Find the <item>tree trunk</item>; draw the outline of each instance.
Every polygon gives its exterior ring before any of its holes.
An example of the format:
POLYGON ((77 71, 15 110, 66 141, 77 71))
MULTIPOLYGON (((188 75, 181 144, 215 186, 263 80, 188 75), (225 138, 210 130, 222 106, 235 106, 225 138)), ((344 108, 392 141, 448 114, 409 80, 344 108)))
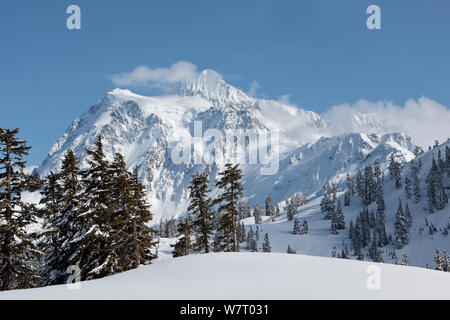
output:
POLYGON ((140 254, 140 250, 138 241, 137 236, 137 226, 135 220, 133 220, 133 235, 134 247, 135 265, 137 269, 140 265, 140 261, 141 259, 140 254))
MULTIPOLYGON (((2 282, 2 291, 10 289, 11 277, 12 270, 11 269, 11 253, 10 246, 13 240, 13 235, 11 229, 6 232, 5 240, 3 244, 2 259, 6 263, 3 269, 2 282)), ((7 222, 10 222, 12 215, 12 211, 11 204, 12 200, 11 189, 11 170, 10 149, 10 145, 6 144, 6 155, 5 168, 7 177, 6 178, 6 185, 5 189, 7 196, 6 214, 5 217, 7 222)))

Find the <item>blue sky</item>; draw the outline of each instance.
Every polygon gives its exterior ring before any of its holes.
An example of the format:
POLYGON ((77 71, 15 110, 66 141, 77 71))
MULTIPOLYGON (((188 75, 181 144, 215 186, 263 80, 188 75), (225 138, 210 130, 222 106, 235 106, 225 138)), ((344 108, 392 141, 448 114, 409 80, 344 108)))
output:
MULTIPOLYGON (((145 65, 151 68, 167 67, 180 60, 191 61, 200 69, 209 68, 217 70, 233 85, 247 91, 254 80, 260 84, 259 94, 274 99, 290 94, 291 102, 321 113, 338 103, 353 103, 362 98, 372 101, 388 100, 400 105, 410 98, 417 99, 424 95, 446 106, 450 106, 449 73, 450 42, 448 37, 450 30, 450 2, 443 0, 426 1, 422 0, 340 0, 279 1, 269 0, 218 0, 149 1, 57 0, 53 1, 3 0, 0 10, 0 77, 1 107, 0 127, 21 127, 23 137, 34 147, 28 162, 39 165, 55 141, 62 135, 70 123, 115 86, 110 79, 112 74, 131 71, 139 65, 145 65), (82 12, 82 30, 69 31, 66 27, 66 8, 71 4, 80 5, 82 12), (371 31, 366 28, 366 8, 372 4, 380 5, 382 12, 382 30, 371 31)), ((145 94, 153 93, 143 87, 132 91, 145 94)))

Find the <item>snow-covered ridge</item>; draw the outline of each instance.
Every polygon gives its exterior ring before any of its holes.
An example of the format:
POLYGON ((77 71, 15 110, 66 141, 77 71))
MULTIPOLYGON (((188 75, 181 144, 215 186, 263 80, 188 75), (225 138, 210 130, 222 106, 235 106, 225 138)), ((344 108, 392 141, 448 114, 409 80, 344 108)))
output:
POLYGON ((0 300, 17 299, 148 299, 207 299, 259 300, 268 299, 449 299, 450 278, 447 273, 419 268, 337 259, 273 253, 222 253, 194 255, 168 260, 158 261, 151 265, 98 280, 82 282, 80 290, 71 290, 65 285, 23 290, 10 291, 0 293, 0 300), (377 274, 381 275, 379 280, 370 280, 377 274), (210 285, 213 278, 215 285, 210 285))

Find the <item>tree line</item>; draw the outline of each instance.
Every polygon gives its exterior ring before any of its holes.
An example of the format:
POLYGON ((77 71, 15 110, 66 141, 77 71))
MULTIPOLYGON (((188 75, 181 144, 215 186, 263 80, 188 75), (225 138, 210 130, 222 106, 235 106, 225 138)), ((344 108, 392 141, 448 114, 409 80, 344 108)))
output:
POLYGON ((79 270, 81 280, 95 279, 132 269, 151 262, 155 257, 153 250, 156 244, 154 240, 156 231, 146 225, 152 218, 150 208, 145 199, 145 190, 138 177, 137 170, 130 172, 126 169, 126 164, 122 155, 118 152, 111 163, 107 160, 103 151, 102 138, 98 137, 93 150, 87 150, 88 168, 81 171, 73 150, 69 150, 65 153, 60 172, 51 172, 43 181, 36 175, 25 174, 26 162, 24 158, 30 148, 25 141, 18 138, 19 129, 12 130, 0 128, 0 290, 18 289, 66 283, 69 269, 75 266, 79 270), (42 196, 39 205, 28 204, 23 201, 23 193, 27 191, 34 192, 39 190, 42 196), (34 226, 40 223, 44 228, 34 232, 29 231, 34 226))

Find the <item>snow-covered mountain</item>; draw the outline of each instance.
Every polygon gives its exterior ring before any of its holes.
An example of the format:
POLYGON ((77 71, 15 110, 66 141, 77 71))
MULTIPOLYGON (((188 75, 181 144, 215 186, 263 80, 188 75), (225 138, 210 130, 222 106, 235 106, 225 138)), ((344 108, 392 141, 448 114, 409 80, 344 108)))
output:
MULTIPOLYGON (((409 265, 434 268, 436 266, 434 260, 435 249, 450 251, 450 245, 448 233, 450 232, 450 203, 444 209, 430 213, 428 209, 428 203, 426 179, 431 168, 433 156, 437 160, 439 149, 443 158, 445 154, 445 146, 450 147, 450 140, 437 147, 426 152, 414 160, 415 166, 421 163, 421 169, 418 175, 420 183, 421 197, 417 204, 413 195, 411 199, 407 198, 404 186, 398 190, 395 186, 395 182, 385 170, 384 191, 386 231, 392 238, 391 242, 380 250, 383 261, 387 263, 401 263, 404 253, 407 257, 409 265), (412 214, 412 224, 408 234, 409 243, 400 249, 396 248, 394 226, 400 198, 404 211, 407 203, 412 214), (391 256, 395 250, 396 257, 391 256)), ((309 230, 307 234, 299 235, 293 234, 294 221, 288 221, 282 205, 280 206, 281 214, 275 217, 263 217, 264 223, 255 226, 253 217, 244 219, 247 230, 251 227, 255 230, 257 226, 261 232, 258 244, 261 248, 264 234, 268 233, 273 252, 286 252, 288 245, 299 254, 330 257, 334 247, 338 255, 345 246, 349 249, 351 259, 357 259, 353 254, 352 242, 349 236, 349 230, 350 220, 355 225, 356 218, 363 209, 363 205, 360 197, 356 195, 351 197, 351 206, 343 206, 346 228, 334 236, 331 232, 331 225, 330 220, 325 220, 320 208, 320 197, 315 198, 305 205, 300 207, 294 218, 308 222, 309 230)), ((412 170, 413 162, 409 162, 401 167, 402 182, 407 177, 412 181, 412 170)), ((363 249, 365 260, 370 260, 369 246, 363 249)), ((444 184, 450 187, 450 176, 444 172, 444 184)), ((344 205, 344 192, 339 192, 338 199, 344 205)), ((367 209, 377 211, 377 204, 373 202, 367 209)), ((393 140, 388 138, 385 143, 392 146, 393 140)), ((366 161, 369 162, 374 159, 369 156, 366 161)), ((246 245, 242 243, 242 250, 246 250, 246 245)), ((381 143, 381 149, 385 148, 381 143)))
POLYGON ((331 179, 339 179, 348 171, 355 170, 378 158, 383 167, 390 153, 394 152, 402 162, 412 159, 413 145, 409 138, 400 133, 392 134, 385 132, 382 125, 367 115, 355 114, 351 130, 367 132, 369 126, 375 134, 352 133, 334 137, 325 138, 334 124, 326 121, 317 113, 281 103, 276 101, 250 98, 243 92, 226 83, 215 71, 205 70, 196 79, 181 83, 178 94, 150 97, 138 95, 128 90, 116 89, 112 91, 71 124, 67 131, 55 144, 38 170, 44 176, 50 172, 59 170, 64 153, 69 149, 73 149, 81 162, 81 167, 86 167, 86 148, 91 148, 99 133, 103 137, 105 153, 111 160, 114 153, 119 152, 124 155, 130 169, 137 167, 141 178, 148 189, 155 221, 160 218, 183 213, 187 205, 187 185, 195 172, 207 168, 214 179, 219 167, 173 161, 173 155, 177 153, 180 147, 190 149, 196 123, 201 123, 202 132, 215 128, 223 133, 232 133, 240 129, 263 133, 279 130, 280 152, 279 169, 275 175, 260 175, 261 164, 243 165, 245 195, 251 203, 262 203, 265 196, 270 193, 275 201, 280 201, 299 191, 307 195, 321 190, 323 185, 331 179))

